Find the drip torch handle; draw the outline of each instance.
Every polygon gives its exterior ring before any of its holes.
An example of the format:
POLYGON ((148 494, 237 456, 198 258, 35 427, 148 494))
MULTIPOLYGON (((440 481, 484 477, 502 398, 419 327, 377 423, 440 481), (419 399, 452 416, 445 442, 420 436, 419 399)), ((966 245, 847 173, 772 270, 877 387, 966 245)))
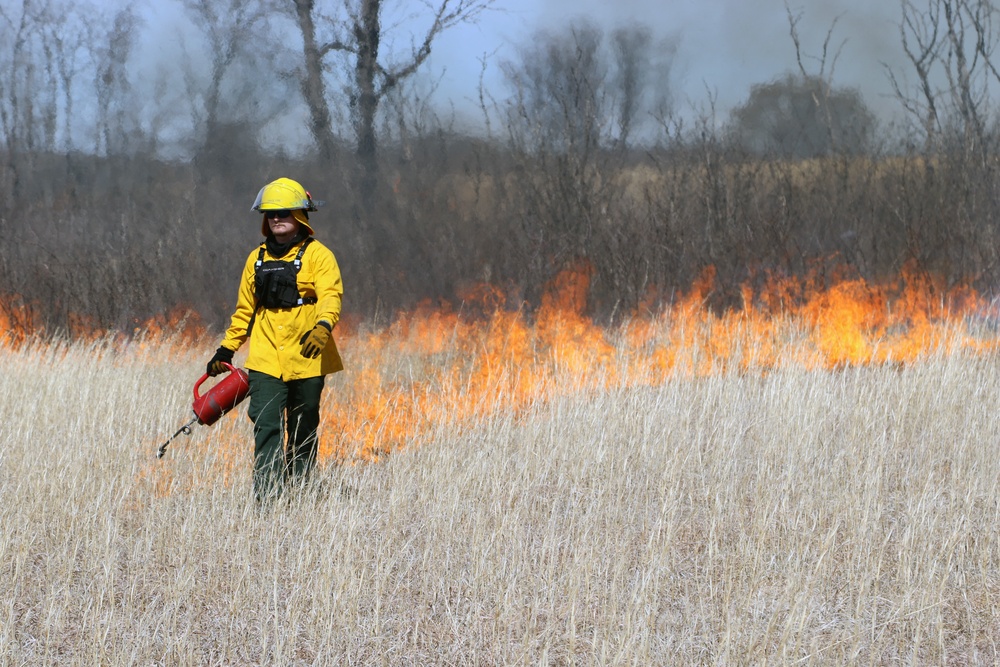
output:
MULTIPOLYGON (((209 374, 205 373, 199 379, 195 384, 193 390, 194 399, 197 401, 201 398, 199 391, 200 386, 209 378, 209 374)), ((235 367, 229 363, 225 362, 221 363, 227 368, 229 372, 235 371, 235 367)))

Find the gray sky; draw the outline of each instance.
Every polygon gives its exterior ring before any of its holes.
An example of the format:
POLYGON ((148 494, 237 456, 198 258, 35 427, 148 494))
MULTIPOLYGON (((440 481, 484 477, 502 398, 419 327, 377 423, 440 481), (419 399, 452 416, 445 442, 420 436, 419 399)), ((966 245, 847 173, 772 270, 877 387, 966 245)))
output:
MULTIPOLYGON (((703 105, 711 94, 715 96, 720 114, 747 98, 751 84, 767 81, 791 69, 797 69, 784 0, 498 0, 503 10, 485 15, 478 25, 459 28, 442 38, 434 53, 434 68, 446 68, 444 83, 459 95, 473 95, 480 68, 478 57, 496 51, 501 58, 539 28, 556 29, 569 23, 573 17, 586 15, 608 29, 634 21, 651 28, 659 37, 677 36, 679 49, 675 71, 679 106, 703 105)), ((899 108, 892 96, 882 62, 897 63, 902 71, 898 26, 900 11, 898 0, 789 0, 788 7, 801 18, 798 26, 804 55, 816 57, 805 61, 806 69, 818 74, 823 42, 836 19, 830 50, 842 49, 834 69, 834 84, 859 88, 870 106, 882 116, 891 115, 899 108)), ((833 63, 833 53, 828 57, 827 72, 833 63)), ((497 74, 495 61, 490 68, 497 74)))
MULTIPOLYGON (((747 99, 752 84, 769 81, 797 68, 793 43, 790 37, 785 0, 496 0, 496 10, 483 14, 477 24, 456 27, 438 38, 422 76, 439 81, 434 99, 440 104, 452 104, 460 126, 481 127, 482 115, 477 102, 477 87, 484 57, 488 60, 484 80, 497 99, 506 96, 499 62, 515 56, 517 46, 526 44, 537 29, 557 31, 583 15, 608 30, 635 22, 651 29, 657 38, 676 39, 678 50, 673 70, 675 111, 684 117, 694 117, 705 110, 711 94, 719 123, 725 122, 729 110, 747 99)), ((900 116, 900 105, 892 96, 883 62, 893 62, 902 76, 910 75, 901 57, 899 32, 900 0, 787 0, 792 13, 800 16, 799 31, 805 56, 820 56, 823 42, 836 19, 831 46, 840 50, 833 76, 834 85, 857 87, 872 110, 885 120, 900 116)), ((177 37, 186 25, 176 3, 140 0, 150 33, 139 48, 153 62, 172 64, 178 57, 177 37)), ((388 26, 404 15, 428 15, 422 0, 389 0, 383 24, 388 26)), ((411 21, 395 27, 387 47, 406 48, 423 27, 411 21)), ((809 73, 819 74, 819 59, 811 58, 804 62, 809 73)), ((112 8, 130 0, 96 0, 112 8)), ((302 145, 308 144, 308 134, 303 130, 302 145)), ((834 60, 831 52, 826 74, 834 60)))

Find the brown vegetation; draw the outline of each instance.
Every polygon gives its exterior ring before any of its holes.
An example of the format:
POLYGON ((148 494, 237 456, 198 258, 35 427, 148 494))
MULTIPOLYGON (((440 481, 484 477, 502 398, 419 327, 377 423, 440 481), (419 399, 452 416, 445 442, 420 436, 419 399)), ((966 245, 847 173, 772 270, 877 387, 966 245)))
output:
POLYGON ((486 128, 478 137, 461 135, 433 111, 426 94, 404 85, 424 60, 440 31, 477 16, 493 4, 488 0, 432 3, 429 24, 411 53, 382 51, 381 1, 344 2, 341 16, 327 16, 314 2, 296 2, 296 12, 256 2, 235 3, 229 13, 201 0, 186 0, 184 8, 207 39, 206 58, 183 63, 185 91, 154 88, 156 100, 142 100, 129 67, 138 52, 141 18, 130 8, 104 19, 80 9, 55 16, 49 8, 25 2, 2 13, 0 60, 12 64, 0 78, 0 291, 17 299, 0 303, 4 317, 57 331, 74 331, 80 324, 125 332, 176 307, 188 309, 210 327, 221 328, 233 304, 238 267, 260 238, 248 204, 261 184, 280 175, 294 177, 329 204, 314 217, 321 238, 333 248, 343 266, 346 311, 362 318, 387 317, 427 300, 458 303, 466 290, 483 283, 501 292, 510 308, 537 309, 547 283, 565 269, 585 263, 593 269, 587 313, 605 321, 672 300, 710 266, 715 272, 713 307, 740 307, 742 287, 777 275, 800 278, 836 265, 866 279, 896 278, 904 265, 990 293, 1000 277, 996 141, 985 99, 976 92, 993 74, 991 51, 977 51, 964 78, 955 74, 964 29, 976 32, 979 50, 995 40, 978 0, 934 0, 923 13, 904 3, 901 33, 923 86, 918 92, 896 86, 903 107, 917 122, 906 137, 882 142, 860 95, 832 85, 825 42, 818 75, 808 72, 795 16, 788 16, 801 71, 762 87, 722 126, 710 115, 683 129, 669 104, 673 47, 637 24, 611 30, 577 20, 558 33, 539 33, 501 66, 507 92, 479 91, 486 128), (261 144, 294 108, 311 117, 313 146, 288 149, 261 144), (251 48, 263 35, 305 35, 304 53, 288 46, 268 54, 251 48), (346 67, 346 100, 315 83, 334 79, 346 67), (928 87, 938 76, 958 82, 946 93, 928 87), (94 117, 92 129, 74 122, 83 108, 94 117), (168 92, 185 100, 186 114, 168 102, 168 92), (180 139, 172 127, 191 127, 180 139))
MULTIPOLYGON (((379 194, 377 215, 392 244, 373 246, 366 226, 354 216, 356 201, 345 180, 308 163, 281 161, 281 173, 293 174, 329 204, 314 216, 320 237, 333 247, 344 267, 348 311, 366 317, 408 309, 425 299, 456 301, 461 289, 480 282, 498 286, 513 304, 539 305, 542 286, 563 269, 585 258, 594 269, 590 313, 605 318, 631 312, 653 292, 665 299, 687 288, 704 267, 716 267, 716 291, 710 298, 719 306, 737 305, 740 285, 773 274, 802 277, 819 266, 849 266, 859 276, 877 280, 898 275, 907 262, 952 284, 968 284, 988 292, 999 278, 995 165, 976 165, 957 156, 804 160, 751 160, 705 143, 685 153, 661 149, 635 167, 617 163, 588 174, 590 189, 565 191, 566 175, 511 162, 502 149, 485 143, 471 145, 461 162, 451 157, 447 136, 420 142, 410 162, 385 165, 394 178, 379 194)), ((203 173, 197 164, 169 164, 138 156, 126 161, 76 155, 35 158, 35 177, 3 218, 2 283, 7 293, 20 295, 48 330, 68 329, 73 318, 85 318, 99 327, 130 331, 136 323, 181 305, 218 327, 232 306, 239 267, 258 239, 256 222, 247 204, 256 185, 279 173, 263 154, 229 173, 203 173)), ((4 301, 8 318, 21 303, 4 301)))
POLYGON ((286 503, 262 511, 250 500, 251 425, 243 409, 174 442, 165 459, 155 459, 156 446, 190 414, 190 383, 216 342, 164 339, 32 344, 0 350, 5 360, 0 395, 8 424, 0 437, 0 662, 15 664, 377 664, 387 656, 400 664, 717 664, 996 663, 998 584, 996 516, 998 463, 992 445, 1000 435, 993 398, 1000 389, 995 352, 983 356, 960 318, 919 329, 869 322, 860 330, 838 298, 865 295, 860 286, 847 284, 820 299, 825 318, 712 317, 696 293, 658 321, 634 321, 617 332, 600 329, 566 311, 549 311, 535 327, 510 314, 483 329, 436 310, 416 314, 389 327, 342 331, 347 371, 332 378, 322 431, 324 453, 315 485, 289 494, 286 503), (916 353, 904 363, 825 367, 844 351, 864 363, 898 344, 916 353))

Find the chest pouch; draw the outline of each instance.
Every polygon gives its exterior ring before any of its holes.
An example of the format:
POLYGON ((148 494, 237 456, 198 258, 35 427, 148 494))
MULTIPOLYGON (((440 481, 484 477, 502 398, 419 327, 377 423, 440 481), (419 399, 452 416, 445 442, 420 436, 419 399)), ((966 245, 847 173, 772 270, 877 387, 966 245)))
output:
POLYGON ((255 297, 258 308, 291 308, 299 306, 305 303, 316 303, 316 297, 301 297, 298 289, 297 276, 301 267, 301 259, 311 239, 307 239, 299 249, 294 261, 264 261, 264 248, 262 244, 255 267, 255 297))

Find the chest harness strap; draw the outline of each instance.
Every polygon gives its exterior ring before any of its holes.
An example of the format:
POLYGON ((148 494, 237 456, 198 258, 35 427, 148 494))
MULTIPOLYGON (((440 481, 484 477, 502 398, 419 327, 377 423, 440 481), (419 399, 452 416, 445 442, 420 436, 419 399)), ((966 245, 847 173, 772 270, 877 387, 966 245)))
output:
POLYGON ((277 260, 264 262, 266 244, 262 242, 254 268, 254 279, 255 285, 254 296, 255 302, 253 314, 247 328, 247 338, 249 339, 257 314, 261 308, 292 308, 307 304, 315 304, 319 300, 314 296, 301 296, 298 291, 297 276, 302 265, 302 258, 312 238, 308 236, 299 248, 293 261, 289 262, 277 260))

